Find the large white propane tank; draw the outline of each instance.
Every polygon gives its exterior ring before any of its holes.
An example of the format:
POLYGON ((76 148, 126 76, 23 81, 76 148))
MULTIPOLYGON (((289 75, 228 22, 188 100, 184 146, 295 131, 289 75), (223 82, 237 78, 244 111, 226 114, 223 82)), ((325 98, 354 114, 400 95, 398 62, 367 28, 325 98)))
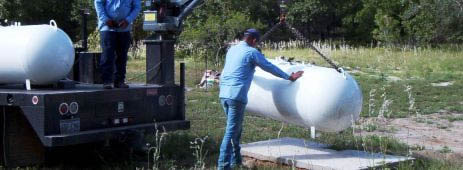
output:
POLYGON ((31 84, 35 84, 39 85, 55 83, 61 79, 65 78, 72 68, 74 61, 74 49, 72 41, 66 33, 57 27, 56 23, 52 20, 49 25, 36 25, 22 26, 16 25, 14 26, 0 27, 0 84, 24 84, 28 78, 31 84))
POLYGON ((248 102, 246 110, 257 115, 309 128, 314 127, 318 130, 326 132, 336 132, 341 131, 351 126, 353 122, 358 119, 362 108, 362 92, 355 80, 346 72, 341 69, 341 74, 334 69, 306 64, 293 64, 278 58, 277 60, 268 60, 289 74, 298 71, 304 71, 303 76, 296 81, 292 82, 276 77, 257 67, 248 95, 248 102))

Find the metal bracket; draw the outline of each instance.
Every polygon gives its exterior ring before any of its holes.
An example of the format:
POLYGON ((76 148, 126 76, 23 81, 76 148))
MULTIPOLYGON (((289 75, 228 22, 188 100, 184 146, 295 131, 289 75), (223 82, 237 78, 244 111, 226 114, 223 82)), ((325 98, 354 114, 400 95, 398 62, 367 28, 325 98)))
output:
POLYGON ((25 82, 26 90, 30 91, 31 90, 31 86, 30 79, 26 79, 25 82))
POLYGON ((347 78, 346 74, 343 68, 338 68, 338 72, 341 73, 344 79, 348 79, 347 78))

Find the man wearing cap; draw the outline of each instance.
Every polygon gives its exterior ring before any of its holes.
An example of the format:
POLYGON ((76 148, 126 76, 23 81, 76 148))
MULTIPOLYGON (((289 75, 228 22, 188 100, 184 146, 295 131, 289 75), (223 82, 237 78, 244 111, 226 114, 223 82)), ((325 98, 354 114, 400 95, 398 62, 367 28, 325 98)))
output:
POLYGON ((244 110, 247 103, 247 94, 249 90, 251 82, 253 78, 256 66, 258 66, 267 72, 286 80, 294 81, 301 77, 304 72, 300 71, 289 75, 268 61, 266 59, 261 52, 256 49, 257 42, 259 41, 260 35, 256 29, 248 29, 244 34, 243 41, 229 49, 226 55, 225 65, 221 76, 219 97, 225 113, 227 116, 227 123, 223 140, 220 149, 220 153, 218 163, 218 169, 231 169, 231 168, 242 164, 242 160, 240 152, 240 140, 242 129, 242 125, 244 114, 244 110))
POLYGON ((102 72, 103 86, 106 89, 113 89, 113 83, 115 88, 128 88, 129 86, 125 83, 125 79, 128 49, 130 48, 131 37, 130 33, 132 24, 141 10, 141 4, 140 0, 96 0, 94 1, 98 19, 98 29, 100 32, 102 55, 100 61, 100 67, 102 72))

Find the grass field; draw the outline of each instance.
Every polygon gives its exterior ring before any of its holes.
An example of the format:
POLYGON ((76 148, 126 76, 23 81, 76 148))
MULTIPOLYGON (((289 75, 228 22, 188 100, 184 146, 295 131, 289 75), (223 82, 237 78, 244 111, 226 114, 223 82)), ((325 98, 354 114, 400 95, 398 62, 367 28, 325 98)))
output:
MULTIPOLYGON (((463 53, 462 46, 457 45, 431 48, 397 47, 366 47, 356 48, 345 45, 337 46, 326 43, 314 43, 322 51, 353 75, 361 87, 364 99, 363 109, 361 114, 363 118, 373 117, 398 118, 429 114, 443 111, 461 114, 456 117, 446 117, 450 121, 462 121, 463 109, 463 53), (451 85, 445 86, 436 86, 432 84, 442 83, 451 85)), ((150 161, 150 168, 165 169, 215 169, 218 156, 219 146, 223 135, 226 118, 220 105, 218 97, 218 88, 202 89, 195 87, 199 82, 206 67, 203 61, 196 61, 189 59, 176 61, 177 71, 179 62, 185 62, 187 67, 187 119, 191 121, 191 130, 154 134, 147 137, 153 148, 151 153, 144 156, 127 159, 127 153, 114 152, 102 153, 107 158, 102 158, 101 169, 145 169, 142 162, 150 161)), ((350 128, 340 133, 323 133, 314 140, 327 144, 331 144, 333 149, 355 149, 359 150, 409 156, 414 152, 423 148, 416 146, 409 146, 391 137, 380 137, 375 135, 365 136, 354 135, 355 129, 350 128)), ((293 137, 311 140, 309 130, 296 126, 286 124, 266 118, 259 117, 246 113, 242 138, 242 143, 246 143, 283 137, 293 137)), ((443 159, 425 158, 418 158, 414 161, 400 164, 396 167, 381 167, 385 169, 462 169, 463 165, 461 160, 455 161, 443 159)), ((290 48, 278 49, 264 49, 263 53, 270 59, 278 56, 294 57, 298 60, 324 66, 329 66, 310 49, 290 48)), ((136 58, 128 62, 128 70, 127 74, 129 82, 145 82, 145 61, 141 50, 136 58)), ((374 124, 356 124, 367 131, 384 128, 374 124)), ((258 166, 258 169, 293 169, 290 167, 275 165, 258 166)), ((443 154, 451 153, 451 150, 442 150, 443 154)), ((214 67, 207 68, 221 70, 220 66, 214 67)))
MULTIPOLYGON (((356 48, 345 46, 336 46, 328 44, 316 43, 315 45, 353 75, 360 85, 364 95, 364 104, 361 117, 376 117, 380 114, 387 118, 397 118, 420 114, 424 115, 438 112, 443 110, 455 113, 463 113, 463 99, 462 95, 463 81, 463 57, 462 46, 451 46, 430 48, 416 47, 392 47, 356 48), (432 86, 441 82, 451 83, 449 86, 432 86)), ((162 169, 171 168, 197 168, 205 165, 206 169, 215 168, 220 142, 223 135, 226 118, 218 101, 218 88, 213 88, 205 90, 194 87, 199 82, 206 67, 203 62, 191 60, 183 60, 187 66, 187 85, 189 89, 187 93, 187 119, 191 121, 192 125, 191 129, 187 131, 169 133, 164 138, 158 166, 162 169), (207 137, 199 155, 193 153, 199 153, 198 144, 189 143, 207 137)), ((390 137, 367 136, 359 137, 353 135, 353 128, 337 134, 323 133, 315 140, 328 144, 332 144, 334 149, 353 149, 402 155, 408 155, 418 147, 411 147, 390 137)), ((308 130, 246 113, 242 139, 242 143, 264 140, 287 136, 310 140, 308 130)), ((328 66, 322 59, 309 49, 290 48, 281 50, 264 49, 263 52, 269 59, 279 56, 294 57, 298 60, 328 66)), ((445 160, 423 159, 417 159, 416 161, 399 165, 397 169, 462 169, 461 164, 445 160)), ((133 82, 144 80, 143 72, 145 68, 143 59, 130 60, 128 75, 133 82)), ((276 166, 263 166, 258 169, 291 169, 290 167, 276 166)), ((461 117, 450 118, 455 121, 461 121, 461 117)), ((364 128, 381 128, 368 126, 364 128)))

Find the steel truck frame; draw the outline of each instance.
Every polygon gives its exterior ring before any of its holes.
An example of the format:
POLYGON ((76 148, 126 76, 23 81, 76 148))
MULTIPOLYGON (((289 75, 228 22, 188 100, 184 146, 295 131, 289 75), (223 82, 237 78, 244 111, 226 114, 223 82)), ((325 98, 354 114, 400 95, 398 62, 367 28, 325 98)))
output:
POLYGON ((63 80, 52 85, 44 86, 35 86, 27 90, 25 84, 14 84, 0 85, 0 165, 12 167, 33 165, 43 163, 45 158, 46 150, 57 147, 88 143, 113 139, 124 136, 128 133, 135 130, 142 131, 166 130, 167 131, 189 129, 191 124, 185 117, 185 65, 181 62, 179 84, 175 84, 174 45, 177 36, 181 31, 182 20, 202 1, 198 0, 168 1, 151 0, 149 5, 154 4, 150 10, 145 12, 144 30, 153 32, 153 34, 145 40, 147 50, 146 65, 146 84, 131 84, 129 89, 103 89, 98 68, 100 53, 92 53, 86 52, 87 46, 86 27, 88 11, 82 11, 83 19, 83 47, 76 50, 76 57, 73 69, 69 75, 69 80, 63 80), (163 11, 163 15, 157 15, 157 11, 163 11))

